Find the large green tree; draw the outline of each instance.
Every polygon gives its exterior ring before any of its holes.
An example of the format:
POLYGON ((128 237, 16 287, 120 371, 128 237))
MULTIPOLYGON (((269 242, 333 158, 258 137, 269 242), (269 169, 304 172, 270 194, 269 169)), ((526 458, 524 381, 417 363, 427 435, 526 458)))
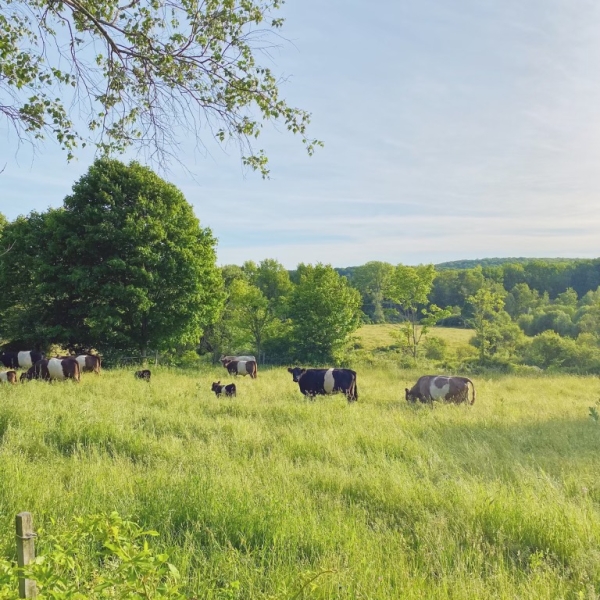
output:
POLYGON ((317 265, 298 265, 298 282, 291 296, 289 312, 292 323, 292 336, 296 357, 300 360, 316 364, 326 364, 339 361, 351 334, 359 327, 361 300, 359 292, 351 287, 345 278, 340 276, 330 265, 317 264, 317 265))
POLYGON ((373 322, 377 323, 381 323, 385 322, 385 317, 383 309, 383 303, 387 289, 389 285, 391 277, 394 271, 394 267, 389 263, 377 261, 371 261, 363 265, 355 268, 351 281, 352 286, 359 290, 363 298, 363 304, 365 308, 365 312, 372 315, 373 322))
POLYGON ((291 106, 279 95, 279 77, 258 59, 279 42, 278 32, 284 21, 275 15, 284 0, 0 0, 0 113, 19 135, 34 142, 47 135, 53 138, 72 156, 79 143, 91 142, 105 152, 122 151, 130 146, 144 151, 159 162, 178 152, 178 145, 184 134, 201 144, 204 135, 212 135, 221 142, 238 142, 245 164, 268 173, 265 153, 253 147, 264 121, 276 121, 301 138, 310 155, 320 142, 306 138, 310 113, 291 106))
POLYGON ((431 327, 435 325, 438 321, 451 315, 452 311, 448 309, 442 309, 433 304, 428 306, 429 295, 432 289, 435 276, 435 269, 433 265, 421 265, 414 267, 398 264, 392 274, 385 294, 398 305, 403 321, 400 327, 399 338, 404 347, 409 351, 415 361, 417 358, 420 344, 431 327))
POLYGON ((0 270, 3 285, 15 291, 9 297, 12 312, 8 323, 10 336, 42 343, 56 342, 75 350, 94 347, 100 350, 138 351, 145 355, 148 349, 161 350, 198 342, 204 327, 215 320, 221 307, 221 275, 215 264, 215 241, 209 229, 202 229, 189 204, 177 188, 161 179, 149 169, 136 163, 126 165, 114 160, 97 160, 73 188, 73 193, 64 200, 64 208, 17 221, 4 231, 18 242, 18 261, 14 265, 7 254, 0 270), (19 281, 19 269, 28 269, 24 282, 19 281))

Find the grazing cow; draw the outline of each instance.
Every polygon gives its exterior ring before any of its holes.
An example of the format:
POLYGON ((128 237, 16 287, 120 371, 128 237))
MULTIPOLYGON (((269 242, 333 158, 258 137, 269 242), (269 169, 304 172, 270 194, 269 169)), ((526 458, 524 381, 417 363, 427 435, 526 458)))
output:
POLYGON ((135 372, 134 374, 135 378, 141 379, 147 381, 149 384, 151 377, 151 371, 147 369, 143 369, 145 370, 140 370, 135 372))
POLYGON ((25 380, 38 379, 47 381, 72 379, 79 383, 80 379, 80 370, 78 362, 73 358, 51 358, 39 360, 24 373, 21 376, 21 381, 25 380))
POLYGON ((256 362, 256 358, 253 356, 250 355, 246 356, 222 356, 220 359, 221 364, 225 367, 226 367, 226 363, 232 361, 252 361, 256 362))
POLYGON ((243 361, 232 360, 225 362, 223 366, 227 369, 229 374, 236 375, 240 375, 244 376, 249 374, 251 378, 257 378, 257 365, 256 361, 243 361))
POLYGON ((99 375, 101 370, 101 361, 100 357, 96 355, 82 354, 83 355, 55 357, 60 359, 69 358, 74 358, 79 364, 81 373, 86 372, 93 372, 99 375))
POLYGON ((0 361, 5 367, 13 369, 28 369, 34 365, 35 363, 44 358, 44 354, 36 351, 22 351, 18 352, 4 352, 0 353, 0 361))
POLYGON ((317 395, 331 394, 341 392, 345 394, 349 402, 358 400, 358 394, 356 376, 356 372, 349 369, 307 369, 296 367, 287 369, 293 376, 293 381, 298 383, 301 393, 313 399, 317 395))
POLYGON ((215 393, 218 398, 224 393, 226 397, 236 397, 236 387, 234 383, 228 384, 229 385, 220 384, 220 381, 216 382, 213 382, 211 389, 215 393))
POLYGON ((74 357, 77 361, 80 367, 80 372, 93 372, 99 375, 101 370, 101 360, 99 356, 95 355, 86 354, 82 354, 74 357))
POLYGON ((0 372, 0 383, 7 383, 16 384, 17 382, 17 376, 15 371, 3 371, 5 372, 0 372))
POLYGON ((422 376, 410 390, 406 387, 405 392, 407 401, 415 402, 418 400, 422 402, 426 402, 440 399, 449 402, 460 403, 469 401, 468 394, 469 384, 471 385, 472 393, 471 406, 475 401, 476 395, 474 385, 472 381, 466 377, 446 376, 422 376))

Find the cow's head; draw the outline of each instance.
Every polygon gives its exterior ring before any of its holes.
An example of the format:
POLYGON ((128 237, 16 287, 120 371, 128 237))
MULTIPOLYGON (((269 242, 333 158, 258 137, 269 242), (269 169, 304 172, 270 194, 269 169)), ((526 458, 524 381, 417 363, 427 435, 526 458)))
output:
POLYGON ((29 373, 27 372, 25 372, 20 375, 20 382, 22 382, 26 381, 30 379, 29 373))
POLYGON ((406 400, 407 401, 415 403, 417 399, 416 395, 415 395, 410 392, 412 391, 407 388, 405 388, 405 392, 406 400))
POLYGON ((294 382, 298 382, 302 376, 306 371, 306 368, 295 367, 293 368, 288 368, 288 372, 292 374, 293 376, 293 380, 294 382))
POLYGON ((215 392, 219 392, 221 387, 220 382, 221 381, 217 381, 212 383, 211 391, 215 392))

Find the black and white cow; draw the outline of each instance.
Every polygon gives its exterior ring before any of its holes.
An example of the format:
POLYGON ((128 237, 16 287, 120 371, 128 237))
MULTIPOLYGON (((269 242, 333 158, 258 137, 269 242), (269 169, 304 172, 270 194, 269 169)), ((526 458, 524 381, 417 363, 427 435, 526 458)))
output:
POLYGON ((73 358, 52 358, 48 359, 43 359, 38 361, 25 372, 21 376, 21 381, 26 380, 38 379, 48 381, 56 380, 61 381, 68 379, 72 379, 79 383, 80 379, 80 370, 78 362, 73 358))
POLYGON ((4 352, 0 353, 0 361, 5 367, 15 369, 21 368, 22 369, 28 369, 34 365, 35 363, 44 358, 44 354, 42 352, 34 351, 21 351, 19 352, 4 352))
POLYGON ((234 375, 240 375, 244 376, 249 374, 251 378, 257 379, 257 365, 256 361, 247 361, 229 360, 222 365, 227 369, 229 374, 234 375))
POLYGON ((469 402, 468 393, 470 383, 472 390, 472 398, 470 404, 472 405, 475 401, 476 394, 473 382, 466 377, 429 375, 420 377, 417 382, 410 390, 405 388, 406 401, 416 402, 416 400, 423 402, 430 402, 434 400, 441 400, 454 403, 469 402))
POLYGON ((0 383, 7 383, 16 384, 17 382, 17 377, 16 372, 11 370, 12 371, 8 371, 0 372, 0 383))
POLYGON ((222 393, 227 397, 236 397, 236 387, 234 383, 228 384, 220 384, 220 381, 212 383, 211 391, 213 391, 218 398, 222 393))
POLYGON ((100 375, 101 367, 101 361, 100 357, 96 355, 86 354, 82 354, 80 355, 72 356, 68 356, 56 357, 59 358, 74 358, 79 363, 80 371, 81 373, 86 372, 93 372, 100 375))
POLYGON ((298 383, 301 393, 312 398, 317 395, 331 394, 340 392, 345 394, 349 402, 356 401, 358 396, 356 372, 349 369, 308 369, 297 367, 287 369, 293 376, 293 381, 298 383))

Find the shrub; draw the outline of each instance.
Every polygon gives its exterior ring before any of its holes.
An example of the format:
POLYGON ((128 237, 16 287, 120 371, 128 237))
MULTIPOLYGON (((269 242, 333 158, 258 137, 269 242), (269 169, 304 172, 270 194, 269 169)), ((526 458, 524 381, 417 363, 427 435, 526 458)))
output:
MULTIPOLYGON (((154 552, 147 539, 159 535, 154 531, 146 531, 134 523, 123 519, 116 513, 78 517, 63 531, 53 536, 39 529, 39 553, 34 562, 23 569, 25 576, 36 581, 39 600, 51 598, 55 600, 80 598, 97 599, 109 597, 172 600, 183 600, 184 596, 179 589, 179 572, 168 560, 168 555, 154 552)), ((10 561, 0 558, 0 599, 16 598, 19 570, 10 561)))
POLYGON ((426 358, 433 360, 443 361, 446 357, 448 350, 448 344, 445 339, 434 336, 429 336, 424 343, 424 353, 426 358))

